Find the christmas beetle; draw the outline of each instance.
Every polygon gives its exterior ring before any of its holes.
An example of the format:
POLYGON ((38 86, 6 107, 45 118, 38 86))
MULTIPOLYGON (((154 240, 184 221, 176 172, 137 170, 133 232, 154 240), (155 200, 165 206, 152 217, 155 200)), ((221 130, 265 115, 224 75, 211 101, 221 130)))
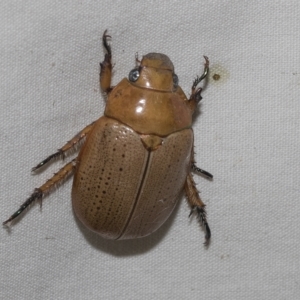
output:
POLYGON ((191 172, 195 171, 212 179, 211 174, 197 167, 194 160, 194 137, 192 127, 192 116, 201 98, 202 88, 196 87, 207 76, 209 68, 208 58, 204 56, 205 65, 203 74, 195 79, 192 86, 191 95, 188 99, 178 84, 178 78, 174 71, 174 67, 168 56, 158 53, 150 53, 144 56, 141 61, 136 57, 137 66, 117 86, 111 87, 112 67, 112 59, 111 48, 107 41, 110 37, 105 31, 102 38, 106 52, 104 60, 101 64, 100 81, 101 90, 108 96, 104 115, 81 131, 61 148, 34 167, 32 171, 37 170, 56 158, 63 158, 73 149, 82 144, 79 155, 56 173, 52 178, 35 190, 32 194, 10 218, 2 224, 8 225, 32 203, 41 199, 69 176, 74 175, 72 191, 72 202, 74 211, 79 220, 91 230, 108 239, 131 239, 147 236, 159 228, 167 219, 172 212, 183 189, 192 210, 191 213, 196 212, 204 228, 206 244, 209 242, 211 234, 206 218, 205 205, 200 198, 191 172))

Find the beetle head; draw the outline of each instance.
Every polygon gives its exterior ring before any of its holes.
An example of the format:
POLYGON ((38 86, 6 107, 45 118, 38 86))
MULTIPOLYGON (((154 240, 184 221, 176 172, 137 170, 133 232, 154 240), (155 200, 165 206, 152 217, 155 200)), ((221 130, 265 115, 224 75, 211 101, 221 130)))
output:
POLYGON ((174 66, 169 57, 163 54, 159 53, 150 53, 142 57, 144 58, 139 62, 139 66, 132 70, 129 74, 129 81, 138 86, 144 88, 157 90, 164 91, 175 91, 178 85, 178 78, 174 71, 174 66))

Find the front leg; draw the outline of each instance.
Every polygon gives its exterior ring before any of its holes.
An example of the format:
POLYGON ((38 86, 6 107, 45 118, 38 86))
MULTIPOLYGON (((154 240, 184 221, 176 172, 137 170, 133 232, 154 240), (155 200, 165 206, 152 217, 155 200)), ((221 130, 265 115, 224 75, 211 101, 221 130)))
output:
POLYGON ((185 186, 185 190, 187 197, 188 202, 190 205, 192 210, 190 216, 195 210, 197 214, 200 221, 204 228, 205 232, 205 245, 208 245, 210 240, 211 234, 209 226, 206 217, 205 205, 200 198, 198 190, 197 190, 191 173, 189 173, 186 179, 185 186))
POLYGON ((202 98, 201 96, 202 88, 197 88, 197 86, 201 81, 205 79, 208 74, 209 70, 209 62, 208 57, 204 56, 205 62, 203 74, 199 77, 197 75, 197 77, 194 81, 192 87, 192 93, 188 102, 192 112, 194 112, 197 105, 200 101, 202 98))
POLYGON ((100 69, 101 67, 100 74, 100 86, 103 92, 107 94, 112 90, 111 83, 112 73, 111 52, 111 48, 109 44, 107 42, 107 38, 110 38, 110 36, 106 34, 107 30, 106 29, 102 37, 103 46, 107 52, 105 55, 104 61, 100 64, 100 69))

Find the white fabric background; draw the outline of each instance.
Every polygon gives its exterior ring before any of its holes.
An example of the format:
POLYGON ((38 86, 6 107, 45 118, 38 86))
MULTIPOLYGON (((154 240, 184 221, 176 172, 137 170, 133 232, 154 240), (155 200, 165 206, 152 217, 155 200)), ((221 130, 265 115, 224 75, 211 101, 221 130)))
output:
POLYGON ((106 27, 112 36, 113 59, 115 63, 113 83, 118 83, 134 66, 134 53, 163 52, 172 59, 183 90, 189 94, 192 81, 203 69, 203 53, 211 59, 211 75, 218 73, 222 78, 217 82, 211 79, 203 95, 201 111, 195 118, 194 126, 197 162, 199 166, 214 174, 213 182, 195 176, 203 200, 207 205, 208 217, 212 232, 212 242, 208 250, 203 247, 204 235, 195 218, 188 220, 189 208, 183 198, 168 222, 157 232, 145 239, 117 242, 104 240, 84 228, 73 215, 70 200, 71 180, 44 200, 42 213, 37 204, 9 231, 0 229, 0 299, 7 299, 279 299, 300 299, 300 227, 299 223, 300 203, 299 119, 300 107, 300 8, 299 1, 101 1, 2 1, 0 12, 0 58, 1 186, 1 222, 10 216, 28 195, 64 163, 60 162, 53 163, 40 175, 30 176, 31 167, 61 146, 83 127, 103 114, 104 103, 98 84, 99 63, 104 58, 100 38, 106 27))

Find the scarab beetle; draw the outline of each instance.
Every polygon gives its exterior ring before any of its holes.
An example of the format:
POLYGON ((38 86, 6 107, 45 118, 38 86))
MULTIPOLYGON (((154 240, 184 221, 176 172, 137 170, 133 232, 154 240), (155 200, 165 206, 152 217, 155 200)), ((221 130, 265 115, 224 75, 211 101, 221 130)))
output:
POLYGON ((32 194, 10 218, 2 224, 7 225, 35 201, 42 198, 69 176, 74 174, 72 193, 72 204, 76 215, 83 224, 91 230, 108 239, 128 239, 146 236, 158 229, 166 220, 173 210, 181 192, 185 190, 192 212, 196 212, 204 228, 206 243, 208 243, 211 235, 206 218, 205 206, 198 194, 191 172, 195 171, 211 178, 211 174, 197 167, 194 162, 192 116, 201 98, 201 88, 196 87, 207 76, 209 63, 207 56, 203 74, 194 80, 189 100, 178 84, 178 79, 171 61, 166 55, 158 53, 150 53, 144 56, 140 62, 136 56, 137 66, 129 73, 129 77, 124 79, 114 87, 111 86, 112 66, 111 48, 107 41, 110 37, 105 30, 102 39, 106 52, 104 60, 101 64, 100 83, 102 91, 108 96, 104 115, 81 131, 61 148, 34 167, 32 171, 37 170, 55 158, 63 158, 71 150, 82 142, 83 144, 78 157, 68 163, 43 185, 36 189, 32 194))

